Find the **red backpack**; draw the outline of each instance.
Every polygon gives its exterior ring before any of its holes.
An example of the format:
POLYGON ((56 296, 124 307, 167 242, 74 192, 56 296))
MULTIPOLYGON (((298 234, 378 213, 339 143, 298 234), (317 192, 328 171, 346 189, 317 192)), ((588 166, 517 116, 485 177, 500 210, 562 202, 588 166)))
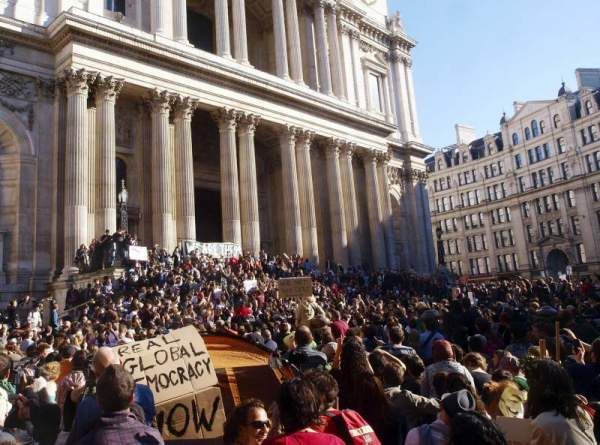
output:
POLYGON ((366 421, 357 411, 347 409, 336 412, 328 413, 329 416, 339 432, 346 445, 381 445, 381 443, 371 426, 366 421))

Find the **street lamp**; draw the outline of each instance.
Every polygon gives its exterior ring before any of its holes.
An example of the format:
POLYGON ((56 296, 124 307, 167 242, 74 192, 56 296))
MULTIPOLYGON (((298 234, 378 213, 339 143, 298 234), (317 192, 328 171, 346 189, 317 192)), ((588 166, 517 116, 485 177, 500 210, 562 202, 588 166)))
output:
POLYGON ((118 199, 120 214, 120 229, 126 231, 128 230, 128 217, 127 208, 128 194, 127 190, 125 186, 125 181, 123 178, 121 181, 121 190, 118 195, 118 199))

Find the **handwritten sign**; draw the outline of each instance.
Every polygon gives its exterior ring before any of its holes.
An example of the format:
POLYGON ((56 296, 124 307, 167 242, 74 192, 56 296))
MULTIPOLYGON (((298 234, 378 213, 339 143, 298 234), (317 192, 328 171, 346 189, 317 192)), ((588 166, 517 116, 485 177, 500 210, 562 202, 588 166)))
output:
POLYGON ((312 295, 312 279, 309 277, 298 277, 296 278, 282 278, 278 280, 278 284, 279 292, 280 297, 296 298, 300 298, 312 295))
POLYGON ((257 288, 257 280, 255 279, 251 280, 244 280, 243 283, 244 289, 246 293, 250 292, 252 290, 257 288))
POLYGON ((143 246, 129 246, 128 251, 128 256, 131 261, 148 261, 148 252, 147 247, 143 246))
POLYGON ((204 342, 194 326, 188 326, 154 338, 114 347, 126 370, 131 373, 136 382, 148 385, 154 396, 157 414, 156 421, 165 440, 180 439, 197 439, 218 437, 222 434, 225 417, 220 388, 213 386, 218 384, 217 376, 204 342))
POLYGON ((525 419, 506 417, 498 417, 494 420, 496 424, 505 437, 508 445, 528 445, 531 441, 532 432, 531 419, 525 419))
POLYGON ((242 253, 240 245, 235 243, 203 243, 195 241, 185 241, 183 245, 185 254, 188 255, 195 251, 198 255, 209 255, 213 257, 229 258, 238 256, 242 253))

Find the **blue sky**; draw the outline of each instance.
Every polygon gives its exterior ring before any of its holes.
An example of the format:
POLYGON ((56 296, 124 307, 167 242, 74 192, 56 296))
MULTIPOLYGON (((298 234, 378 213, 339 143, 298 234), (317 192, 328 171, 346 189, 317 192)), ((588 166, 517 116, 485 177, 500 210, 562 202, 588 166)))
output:
POLYGON ((600 67, 600 0, 388 0, 389 14, 400 11, 408 34, 419 42, 412 52, 417 105, 423 142, 436 148, 454 143, 454 123, 465 123, 474 126, 479 136, 498 130, 498 122, 504 109, 510 117, 514 100, 523 101, 555 97, 562 78, 572 89, 576 88, 574 69, 580 67, 600 67))

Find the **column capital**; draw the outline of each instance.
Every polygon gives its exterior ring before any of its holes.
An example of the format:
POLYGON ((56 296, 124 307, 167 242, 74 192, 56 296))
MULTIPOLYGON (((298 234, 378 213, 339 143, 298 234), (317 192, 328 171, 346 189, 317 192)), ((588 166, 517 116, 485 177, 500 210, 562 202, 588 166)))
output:
POLYGON ((298 142, 303 143, 309 146, 310 146, 310 144, 314 138, 315 134, 313 131, 305 129, 298 129, 296 138, 298 142))
POLYGON ((178 95, 172 98, 172 108, 174 115, 174 119, 181 119, 188 120, 192 118, 194 112, 198 105, 198 101, 188 96, 178 95))
POLYGON ((340 147, 345 143, 341 139, 333 138, 328 138, 326 141, 325 155, 327 159, 335 158, 338 159, 340 152, 340 147))
POLYGON ((409 68, 412 67, 412 58, 405 56, 404 55, 401 59, 404 64, 409 68))
POLYGON ((240 112, 231 108, 225 107, 212 111, 210 114, 213 119, 219 127, 219 131, 231 130, 235 130, 240 116, 240 112))
POLYGON ((110 101, 115 102, 124 84, 124 79, 116 79, 112 76, 105 76, 98 74, 94 82, 94 89, 96 100, 110 101))
POLYGON ((155 88, 147 97, 147 102, 151 112, 166 113, 167 115, 170 111, 170 107, 172 103, 172 95, 168 91, 164 90, 161 91, 155 88))
POLYGON ((398 49, 394 48, 393 47, 387 55, 388 60, 392 63, 397 63, 403 60, 403 56, 401 51, 398 49))
POLYGON ((96 79, 97 73, 88 71, 82 69, 76 70, 72 68, 65 70, 63 76, 64 84, 68 94, 86 94, 89 90, 89 86, 96 79))
POLYGON ((339 9, 335 1, 326 1, 323 3, 325 3, 324 7, 326 12, 336 16, 339 9))
POLYGON ((256 128, 260 122, 261 116, 254 114, 245 112, 241 112, 239 116, 239 126, 243 128, 248 132, 251 133, 255 132, 256 128))
POLYGON ((287 138, 289 143, 294 143, 297 139, 301 130, 300 128, 295 126, 289 125, 285 125, 282 130, 281 135, 282 137, 287 138))
POLYGON ((355 155, 357 151, 357 147, 355 143, 349 142, 345 142, 341 147, 341 152, 348 157, 351 158, 355 155))
POLYGON ((378 153, 375 155, 377 160, 378 164, 383 165, 388 165, 391 158, 389 154, 390 153, 385 152, 383 153, 378 153))

